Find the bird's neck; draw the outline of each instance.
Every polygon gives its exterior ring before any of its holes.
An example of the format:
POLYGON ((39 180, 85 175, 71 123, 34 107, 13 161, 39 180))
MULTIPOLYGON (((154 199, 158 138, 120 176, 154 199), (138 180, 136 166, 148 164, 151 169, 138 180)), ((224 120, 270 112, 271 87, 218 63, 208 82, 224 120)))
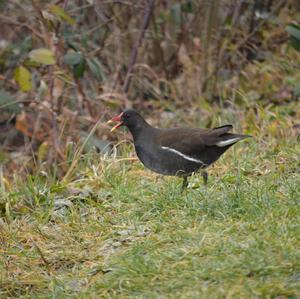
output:
POLYGON ((128 126, 128 128, 130 131, 132 135, 134 140, 137 140, 143 135, 141 134, 145 134, 145 132, 152 128, 145 120, 139 122, 133 126, 128 126))

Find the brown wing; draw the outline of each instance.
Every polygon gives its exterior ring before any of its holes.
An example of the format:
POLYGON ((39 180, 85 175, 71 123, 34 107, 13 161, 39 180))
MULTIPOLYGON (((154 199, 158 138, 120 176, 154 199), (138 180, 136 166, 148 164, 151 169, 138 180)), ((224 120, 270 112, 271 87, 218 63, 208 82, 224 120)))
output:
POLYGON ((156 138, 156 143, 162 146, 172 148, 184 154, 192 157, 196 157, 208 146, 213 146, 223 138, 221 136, 225 134, 232 129, 232 125, 224 125, 226 126, 219 127, 212 129, 198 129, 180 128, 164 130, 161 130, 156 138))

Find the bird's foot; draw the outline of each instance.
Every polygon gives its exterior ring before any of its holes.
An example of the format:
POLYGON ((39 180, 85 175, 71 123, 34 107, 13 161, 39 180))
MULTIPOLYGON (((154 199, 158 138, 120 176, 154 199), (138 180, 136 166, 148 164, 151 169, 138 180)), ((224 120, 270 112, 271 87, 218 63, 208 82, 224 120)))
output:
POLYGON ((202 171, 201 173, 203 180, 204 185, 207 185, 208 181, 208 173, 206 171, 202 171))
POLYGON ((186 189, 188 185, 188 181, 187 177, 183 177, 183 180, 181 189, 181 193, 183 193, 186 189))

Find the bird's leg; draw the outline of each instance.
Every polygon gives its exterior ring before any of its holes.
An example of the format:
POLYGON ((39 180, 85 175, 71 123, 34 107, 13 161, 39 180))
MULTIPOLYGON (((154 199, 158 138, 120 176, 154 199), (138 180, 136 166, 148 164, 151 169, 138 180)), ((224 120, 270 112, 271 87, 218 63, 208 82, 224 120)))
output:
POLYGON ((208 173, 207 172, 203 170, 201 173, 201 174, 203 178, 204 185, 207 185, 208 181, 208 173))
POLYGON ((187 188, 188 184, 188 180, 186 176, 184 176, 183 179, 183 181, 181 189, 181 193, 187 188))

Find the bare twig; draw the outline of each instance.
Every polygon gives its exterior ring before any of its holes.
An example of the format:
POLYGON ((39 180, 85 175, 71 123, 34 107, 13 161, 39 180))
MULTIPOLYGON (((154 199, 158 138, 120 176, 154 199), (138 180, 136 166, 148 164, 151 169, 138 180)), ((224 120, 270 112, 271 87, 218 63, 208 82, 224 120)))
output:
MULTIPOLYGON (((226 45, 230 43, 232 40, 234 36, 233 31, 231 31, 226 41, 226 43, 219 47, 221 48, 219 53, 217 62, 214 68, 210 74, 208 74, 203 83, 202 91, 204 91, 205 90, 208 83, 211 79, 213 76, 217 75, 219 68, 222 63, 224 59, 224 55, 226 47, 226 45)), ((236 51, 235 55, 240 55, 240 51, 239 50, 247 45, 251 39, 261 28, 267 21, 266 19, 262 19, 254 24, 253 27, 243 39, 237 43, 236 47, 237 51, 236 51)), ((270 14, 274 14, 280 10, 285 4, 286 6, 286 0, 282 0, 277 2, 272 9, 270 13, 270 14)), ((238 5, 237 7, 233 19, 231 26, 234 27, 234 26, 236 22, 240 7, 238 5)), ((241 56, 241 61, 243 58, 243 56, 241 56)), ((236 6, 239 2, 237 1, 236 6)))
POLYGON ((145 11, 142 24, 139 33, 138 37, 133 48, 130 61, 125 78, 123 87, 123 91, 126 95, 127 93, 130 85, 131 79, 131 74, 137 58, 138 50, 141 44, 146 30, 149 24, 151 15, 153 11, 155 3, 155 0, 148 0, 148 4, 145 11))
POLYGON ((154 44, 157 49, 157 52, 165 74, 165 77, 168 78, 168 73, 165 61, 164 53, 162 48, 161 45, 161 38, 160 38, 157 25, 156 20, 153 14, 152 15, 152 19, 154 31, 155 38, 154 39, 154 44))
MULTIPOLYGON (((266 20, 264 19, 260 21, 258 21, 256 25, 248 35, 241 41, 237 44, 236 48, 239 49, 249 42, 249 41, 260 29, 262 25, 266 23, 266 20)), ((275 5, 270 14, 274 14, 280 10, 285 4, 286 6, 286 1, 284 0, 280 0, 282 1, 277 1, 279 2, 275 5)))
POLYGON ((44 37, 43 37, 42 33, 39 32, 33 28, 33 27, 26 23, 19 22, 1 14, 0 13, 0 18, 2 23, 18 26, 27 28, 28 30, 32 32, 32 34, 39 38, 40 40, 44 41, 44 37))
POLYGON ((32 5, 34 9, 38 15, 40 20, 43 25, 42 27, 43 31, 42 36, 43 34, 45 44, 50 48, 49 44, 51 39, 50 40, 49 35, 47 31, 48 24, 47 26, 47 21, 44 17, 43 13, 39 5, 35 0, 31 0, 32 5))

